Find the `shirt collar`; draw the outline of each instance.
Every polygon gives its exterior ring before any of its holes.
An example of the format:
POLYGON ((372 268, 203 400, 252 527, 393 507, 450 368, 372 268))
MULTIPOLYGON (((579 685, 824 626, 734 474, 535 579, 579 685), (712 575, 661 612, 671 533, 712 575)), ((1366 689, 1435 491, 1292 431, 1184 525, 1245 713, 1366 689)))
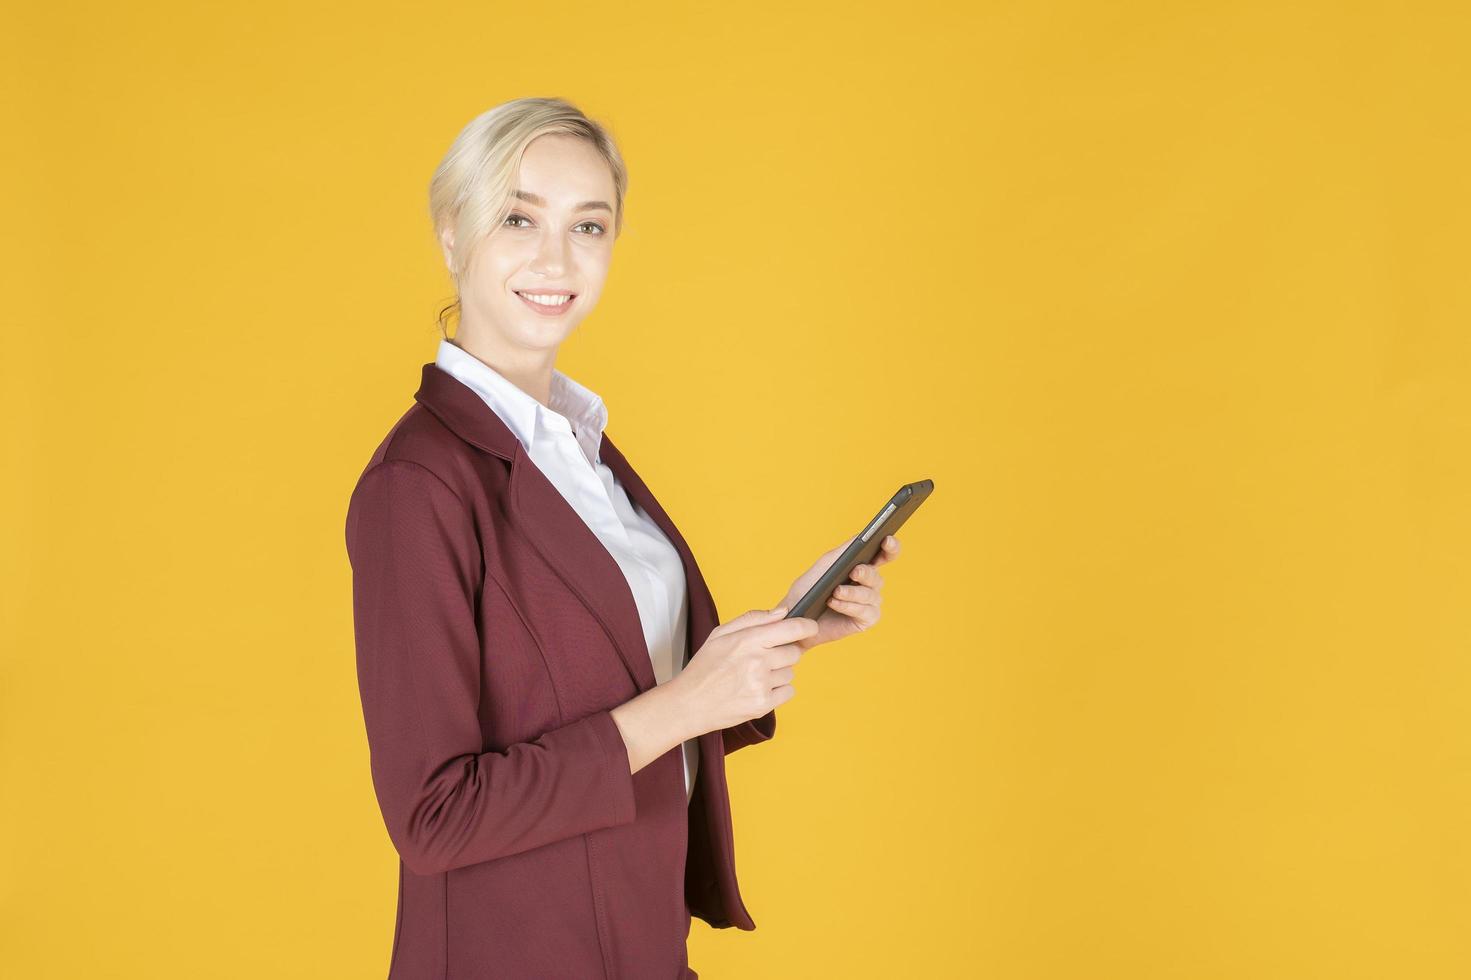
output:
POLYGON ((553 369, 549 395, 550 407, 544 405, 487 364, 446 338, 441 338, 435 364, 469 387, 504 421, 529 455, 540 431, 572 433, 589 462, 599 463, 602 436, 608 420, 607 410, 600 396, 559 370, 553 369))

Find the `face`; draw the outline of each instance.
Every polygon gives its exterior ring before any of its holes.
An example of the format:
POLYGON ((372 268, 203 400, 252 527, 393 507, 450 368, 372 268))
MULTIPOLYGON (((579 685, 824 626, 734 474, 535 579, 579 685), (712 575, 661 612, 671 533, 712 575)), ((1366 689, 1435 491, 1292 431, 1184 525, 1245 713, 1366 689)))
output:
MULTIPOLYGON (((608 164, 584 139, 564 134, 545 134, 530 142, 523 156, 518 181, 505 221, 477 245, 460 289, 461 314, 458 338, 510 357, 535 351, 554 352, 596 304, 609 268, 613 249, 614 183, 608 164)), ((442 241, 448 263, 453 243, 447 232, 442 241)))

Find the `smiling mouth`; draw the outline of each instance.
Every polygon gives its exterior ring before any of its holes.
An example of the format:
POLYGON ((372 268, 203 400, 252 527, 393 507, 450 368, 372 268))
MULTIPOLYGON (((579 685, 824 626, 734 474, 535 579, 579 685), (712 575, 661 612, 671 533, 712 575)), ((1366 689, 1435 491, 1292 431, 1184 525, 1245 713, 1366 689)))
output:
POLYGON ((530 291, 522 291, 516 290, 516 294, 533 301, 545 302, 551 305, 562 305, 578 295, 574 293, 560 292, 545 293, 530 291))
POLYGON ((569 308, 578 294, 561 292, 543 293, 528 291, 513 290, 523 302, 537 312, 543 315, 555 315, 569 308))

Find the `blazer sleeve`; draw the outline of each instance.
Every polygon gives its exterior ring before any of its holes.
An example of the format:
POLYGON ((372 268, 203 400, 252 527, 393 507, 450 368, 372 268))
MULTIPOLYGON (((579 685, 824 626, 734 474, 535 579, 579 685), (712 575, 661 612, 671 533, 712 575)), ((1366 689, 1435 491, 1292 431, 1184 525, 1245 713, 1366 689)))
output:
POLYGON ((633 780, 626 746, 609 710, 600 711, 501 750, 485 751, 479 717, 482 642, 475 625, 484 573, 478 537, 471 516, 456 494, 429 469, 410 460, 379 461, 362 475, 350 501, 345 536, 351 565, 357 669, 374 788, 390 838, 408 868, 418 874, 440 873, 513 854, 591 831, 631 822, 635 816, 633 780))
POLYGON ((724 729, 722 735, 726 756, 741 748, 771 739, 774 735, 776 727, 776 710, 774 707, 770 712, 758 718, 749 720, 724 729))

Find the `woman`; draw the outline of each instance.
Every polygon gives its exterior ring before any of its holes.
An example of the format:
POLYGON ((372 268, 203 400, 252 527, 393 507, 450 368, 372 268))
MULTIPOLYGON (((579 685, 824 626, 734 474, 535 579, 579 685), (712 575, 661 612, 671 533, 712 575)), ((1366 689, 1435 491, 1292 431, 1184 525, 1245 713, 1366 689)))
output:
POLYGON ((794 583, 777 609, 751 611, 723 624, 686 541, 604 430, 608 414, 598 396, 553 367, 559 347, 597 303, 621 226, 627 172, 608 132, 562 99, 520 99, 473 119, 450 148, 431 184, 431 217, 456 287, 460 312, 455 338, 443 338, 411 405, 375 451, 351 495, 346 532, 353 579, 357 663, 375 792, 400 861, 399 902, 390 978, 692 978, 685 947, 692 914, 715 927, 755 928, 738 890, 723 756, 774 736, 775 708, 793 697, 794 666, 807 649, 869 628, 879 620, 880 566, 899 552, 894 538, 817 619, 781 618, 849 542, 830 550, 794 583))

